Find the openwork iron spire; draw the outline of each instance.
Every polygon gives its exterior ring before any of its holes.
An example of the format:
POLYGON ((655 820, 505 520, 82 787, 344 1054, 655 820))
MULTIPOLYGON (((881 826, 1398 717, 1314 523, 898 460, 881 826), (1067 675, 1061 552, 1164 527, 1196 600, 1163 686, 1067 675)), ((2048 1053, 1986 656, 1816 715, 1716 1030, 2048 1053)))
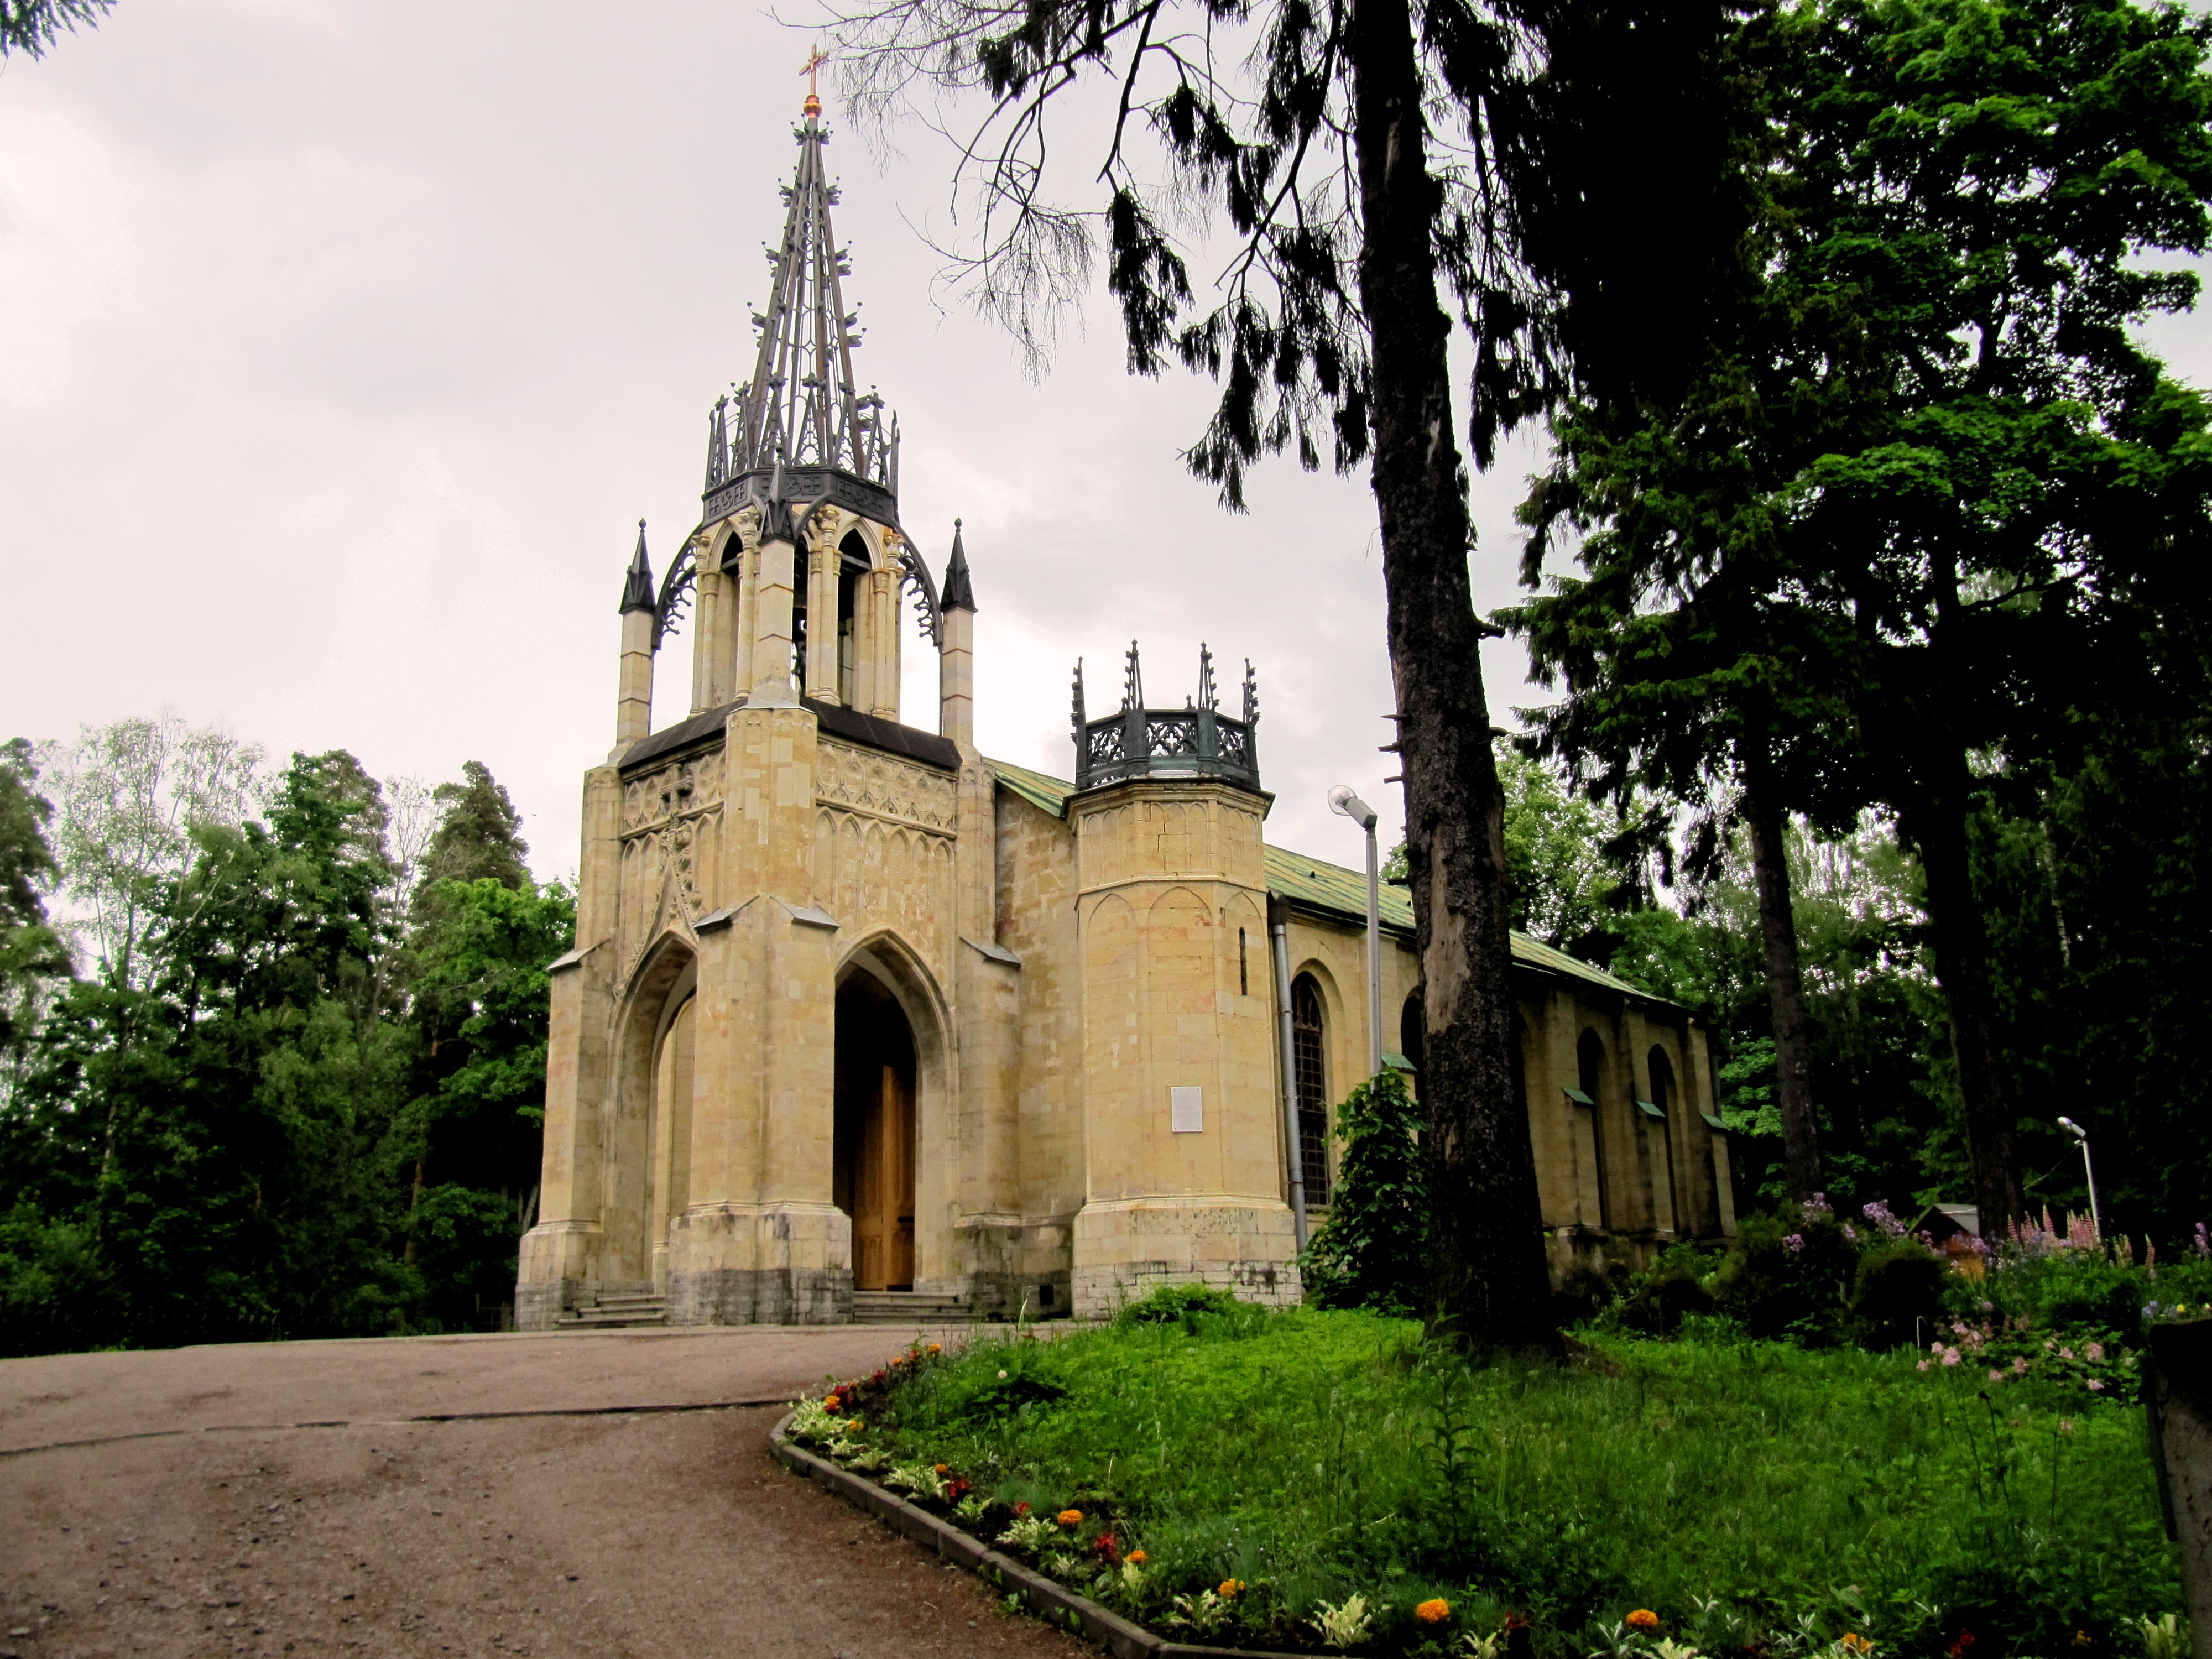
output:
POLYGON ((896 495, 897 426, 873 391, 860 392, 852 368, 851 350, 860 343, 858 311, 846 309, 840 279, 851 274, 848 252, 836 246, 830 215, 839 193, 825 177, 823 152, 829 136, 819 122, 819 100, 810 92, 804 123, 793 131, 800 149, 794 181, 784 193, 787 209, 782 241, 775 253, 767 308, 751 318, 759 337, 752 379, 718 403, 711 416, 707 489, 774 467, 836 469, 896 495))

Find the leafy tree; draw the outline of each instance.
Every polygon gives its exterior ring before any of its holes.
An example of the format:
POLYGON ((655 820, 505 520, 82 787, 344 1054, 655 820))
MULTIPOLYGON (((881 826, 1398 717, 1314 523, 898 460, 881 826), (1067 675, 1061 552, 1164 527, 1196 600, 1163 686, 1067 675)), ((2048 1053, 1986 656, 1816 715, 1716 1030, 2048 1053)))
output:
POLYGON ((1418 1141, 1421 1116, 1400 1072, 1388 1068, 1354 1089, 1336 1114, 1336 1133, 1345 1145, 1337 1187, 1325 1222, 1311 1238, 1299 1264, 1308 1291, 1325 1307, 1369 1307, 1406 1316, 1427 1313, 1430 1286, 1426 1262, 1429 1229, 1425 1171, 1418 1141))
POLYGON ((407 1250, 438 1285, 433 1311, 449 1323, 471 1319, 477 1303, 512 1293, 517 1237, 533 1220, 541 1158, 550 984, 545 968, 574 940, 574 896, 561 884, 512 890, 488 876, 472 882, 443 884, 426 923, 413 938, 415 1018, 424 1036, 400 1144, 412 1155, 414 1175, 407 1250))
POLYGON ((1054 337, 1055 309, 1086 286, 1094 222, 1106 237, 1108 288, 1121 303, 1132 372, 1157 374, 1171 358, 1218 380, 1223 396, 1188 462, 1240 506, 1251 462, 1287 450, 1316 469, 1326 442, 1340 471, 1366 463, 1379 514, 1417 933, 1425 971, 1424 1098, 1438 1308, 1462 1341, 1555 1350, 1531 1150, 1515 1083, 1507 876, 1498 854, 1499 801, 1466 562, 1471 532, 1447 350, 1455 329, 1438 284, 1448 286, 1476 353, 1468 434, 1477 463, 1557 385, 1567 359, 1608 386, 1659 388, 1675 377, 1739 213, 1729 5, 1379 0, 1228 4, 1220 0, 888 1, 839 15, 859 112, 889 119, 914 84, 984 94, 988 112, 963 158, 982 197, 971 262, 979 301, 1040 356, 1054 337), (1048 131, 1063 92, 1102 79, 1113 111, 1096 138, 1104 201, 1091 213, 1054 203, 1048 131), (1217 305, 1198 307, 1178 223, 1233 234, 1217 305), (1643 251, 1663 242, 1683 256, 1655 263, 1643 251))
POLYGON ((260 803, 263 750, 216 727, 195 728, 172 714, 82 729, 75 744, 44 744, 40 757, 58 796, 59 815, 54 845, 65 874, 64 892, 111 982, 143 988, 158 969, 140 954, 149 906, 165 882, 180 875, 193 858, 192 830, 202 826, 240 824, 260 803))
POLYGON ((52 812, 52 804, 36 793, 38 770, 30 744, 19 738, 0 746, 0 1064, 12 1068, 50 984, 69 974, 69 958, 46 918, 44 899, 59 873, 44 831, 52 812))
POLYGON ((141 813, 136 829, 79 838, 97 876, 132 904, 132 970, 65 984, 25 1039, 15 1083, 0 1107, 0 1351, 422 1329, 477 1323, 506 1296, 538 1167, 550 963, 573 935, 573 902, 563 890, 511 889, 495 878, 455 884, 402 943, 384 792, 348 754, 293 756, 257 819, 191 823, 181 859, 157 834, 185 811, 141 813), (434 1148, 440 1184, 418 1195, 415 1172, 434 1148))
POLYGON ((1682 406, 1588 398, 1561 427, 1560 502, 1538 501, 1534 514, 1607 526, 1581 592, 1562 592, 1555 636, 1586 642, 1652 599, 1670 616, 1652 632, 1690 647, 1685 672, 1669 674, 1659 652, 1588 650, 1569 675, 1591 685, 1626 661, 1622 699, 1650 720, 1612 746, 1649 760, 1670 738, 1710 730, 1707 770, 1834 822, 1846 807, 1883 803, 1920 856, 1978 1202, 1988 1227, 2022 1212, 2014 1093, 2002 1055, 1970 827, 1991 785, 1978 756, 2028 764, 2061 742, 2082 664, 2110 655, 2112 608, 2153 604, 2204 536, 2204 405, 2168 380, 2127 331, 2130 319, 2191 301, 2193 276, 2141 268, 2138 251, 2203 246, 2212 173, 2203 23, 2119 0, 1834 0, 1804 15, 1798 69, 1773 88, 1789 141, 1767 174, 1775 203, 1759 281, 1742 301, 1732 343, 1710 355, 1682 406), (1731 695, 1696 708, 1716 676, 1731 695))

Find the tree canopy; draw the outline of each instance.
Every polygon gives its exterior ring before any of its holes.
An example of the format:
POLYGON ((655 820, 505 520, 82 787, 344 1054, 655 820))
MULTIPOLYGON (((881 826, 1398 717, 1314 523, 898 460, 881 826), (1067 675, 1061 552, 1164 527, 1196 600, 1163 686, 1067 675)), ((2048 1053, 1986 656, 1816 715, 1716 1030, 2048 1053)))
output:
MULTIPOLYGON (((533 1218, 550 992, 544 968, 572 941, 573 899, 529 878, 502 792, 480 765, 447 796, 438 835, 451 857, 503 851, 500 878, 444 881, 428 907, 396 890, 384 787, 344 751, 295 756, 272 781, 225 738, 170 724, 167 752, 222 756, 226 792, 194 791, 144 757, 165 723, 137 721, 89 733, 60 757, 76 833, 63 839, 58 878, 105 941, 90 976, 52 983, 0 1100, 0 1286, 7 1350, 485 1327, 512 1293, 517 1237, 533 1218), (487 800, 508 812, 488 836, 480 818, 487 800)), ((21 744, 0 786, 0 832, 38 819, 4 792, 27 775, 21 744)))

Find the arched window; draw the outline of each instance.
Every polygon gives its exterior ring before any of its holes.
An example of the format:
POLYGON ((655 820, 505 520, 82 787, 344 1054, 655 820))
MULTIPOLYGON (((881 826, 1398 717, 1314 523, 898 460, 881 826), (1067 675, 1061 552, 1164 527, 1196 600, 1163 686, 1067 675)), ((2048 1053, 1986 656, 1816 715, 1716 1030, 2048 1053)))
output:
POLYGON ((1291 988, 1293 1053, 1302 1168, 1305 1200, 1311 1207, 1328 1204, 1329 1194, 1329 1176, 1323 1003, 1317 984, 1310 975, 1300 974, 1291 988))
POLYGON ((1655 1045, 1647 1056, 1652 1102, 1662 1115, 1652 1126, 1661 1138, 1665 1147, 1666 1182, 1669 1202, 1669 1223, 1679 1234, 1686 1231, 1682 1224, 1684 1209, 1676 1178, 1673 1147, 1672 1112, 1677 1093, 1670 1060, 1662 1048, 1655 1045))
POLYGON ((1585 1028, 1577 1041, 1577 1063, 1579 1091, 1588 1103, 1591 1119, 1601 1227, 1612 1231, 1612 1206, 1607 1169, 1603 1074, 1605 1067, 1604 1046, 1595 1030, 1585 1028))
POLYGON ((1401 1052, 1409 1063, 1414 1084, 1418 1089, 1424 1060, 1425 1019, 1422 994, 1418 990, 1407 997, 1401 1010, 1400 1026, 1401 1052))

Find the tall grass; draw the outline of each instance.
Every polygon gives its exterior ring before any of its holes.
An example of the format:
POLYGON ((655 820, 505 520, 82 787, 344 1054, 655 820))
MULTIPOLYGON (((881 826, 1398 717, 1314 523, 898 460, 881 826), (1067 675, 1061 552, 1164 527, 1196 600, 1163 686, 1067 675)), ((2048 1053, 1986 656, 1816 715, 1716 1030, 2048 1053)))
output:
POLYGON ((1509 1606, 1535 1615, 1540 1649, 1587 1652, 1594 1632, 1642 1606, 1712 1650, 1765 1638, 1872 1634, 1888 1652, 1941 1652, 1971 1628, 1976 1659, 2007 1653, 2130 1653, 2124 1620, 2181 1607, 2174 1557, 2163 1533, 2138 1408, 1894 1357, 1741 1340, 1717 1327, 1675 1343, 1602 1338, 1598 1366, 1476 1365, 1425 1346, 1417 1326, 1364 1313, 1299 1310, 1206 1316, 1036 1340, 988 1337, 898 1389, 887 1429, 905 1450, 950 1464, 982 1494, 1049 1513, 1069 1504, 1112 1517, 1122 1547, 1145 1549, 1154 1583, 1188 1591, 1232 1577, 1250 1583, 1243 1636, 1310 1645, 1315 1609, 1357 1591, 1378 1606, 1384 1648, 1414 1640, 1413 1605, 1439 1594, 1454 1603, 1454 1627, 1493 1625, 1509 1606))

